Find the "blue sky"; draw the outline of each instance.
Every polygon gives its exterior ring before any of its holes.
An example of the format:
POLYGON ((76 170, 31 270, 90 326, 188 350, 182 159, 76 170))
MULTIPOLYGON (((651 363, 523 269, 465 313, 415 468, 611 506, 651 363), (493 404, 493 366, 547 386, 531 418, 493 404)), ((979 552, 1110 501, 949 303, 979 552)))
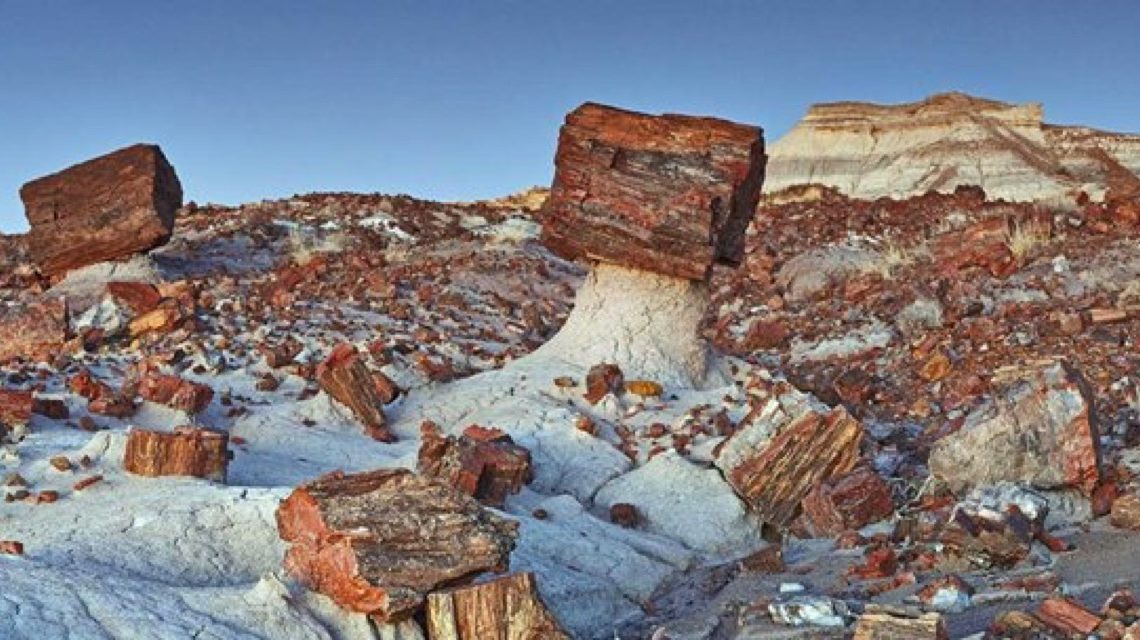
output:
POLYGON ((283 0, 0 0, 0 232, 26 228, 17 192, 22 182, 138 140, 161 144, 181 177, 188 201, 234 203, 318 190, 399 192, 440 199, 491 197, 549 181, 556 134, 564 113, 587 99, 642 110, 709 114, 764 126, 771 141, 787 130, 812 102, 853 99, 887 102, 911 101, 937 91, 961 90, 1003 100, 1044 102, 1049 121, 1140 132, 1140 3, 1129 1, 1064 2, 1044 0, 965 1, 605 2, 344 1, 320 3, 283 0))

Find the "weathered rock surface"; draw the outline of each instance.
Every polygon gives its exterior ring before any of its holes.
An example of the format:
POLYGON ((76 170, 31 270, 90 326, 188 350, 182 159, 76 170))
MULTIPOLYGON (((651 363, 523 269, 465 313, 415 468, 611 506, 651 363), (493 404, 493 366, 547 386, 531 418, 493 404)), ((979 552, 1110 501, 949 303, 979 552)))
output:
POLYGON ((752 413, 745 418, 733 436, 726 441, 715 462, 735 490, 762 520, 778 527, 785 527, 799 514, 801 502, 816 485, 852 470, 858 459, 864 428, 842 408, 829 409, 810 397, 795 390, 785 383, 776 383, 768 397, 759 396, 752 413))
POLYGON ((20 305, 0 310, 0 353, 0 361, 16 357, 32 359, 46 359, 52 354, 59 351, 70 336, 68 310, 66 302, 61 299, 20 305))
POLYGON ((342 607, 367 614, 379 621, 406 619, 422 606, 428 593, 445 586, 459 584, 487 571, 505 572, 517 533, 517 525, 481 507, 475 500, 442 483, 418 476, 406 470, 392 469, 345 475, 337 472, 297 487, 276 511, 280 536, 291 544, 285 558, 285 567, 311 588, 334 599, 342 607))
POLYGON ((1013 384, 991 402, 968 415, 960 430, 940 440, 931 451, 929 465, 932 474, 948 484, 953 491, 960 494, 978 485, 993 484, 1003 481, 1024 482, 1041 489, 1076 488, 1090 496, 1101 478, 1098 419, 1090 389, 1078 372, 1064 364, 1058 363, 1026 372, 1025 379, 1013 384))
POLYGON ((562 630, 537 593, 533 573, 520 573, 479 584, 436 592, 428 596, 427 617, 428 640, 567 640, 571 637, 562 630))
POLYGON ((437 425, 428 421, 421 426, 421 444, 418 455, 417 470, 424 476, 442 481, 488 505, 502 506, 508 495, 515 494, 530 481, 532 476, 530 454, 525 448, 515 445, 509 435, 498 430, 474 426, 468 427, 459 437, 445 436, 437 425))
POLYGON ((175 214, 182 203, 182 189, 176 174, 158 146, 139 144, 110 153, 25 184, 20 191, 29 224, 28 243, 30 255, 44 274, 52 275, 99 262, 124 258, 166 244, 172 233, 175 214))
POLYGON ((676 115, 653 116, 586 102, 567 116, 559 138, 554 181, 546 206, 543 241, 558 254, 571 259, 588 258, 695 280, 703 280, 714 263, 738 265, 743 257, 744 232, 753 215, 763 181, 766 160, 761 129, 716 119, 676 115))
POLYGON ((198 413, 206 409, 213 397, 214 391, 207 385, 187 380, 175 375, 166 375, 153 373, 144 377, 139 383, 138 390, 139 396, 145 400, 161 404, 193 414, 198 413))
POLYGON ((396 439, 387 428, 382 408, 383 403, 372 376, 356 349, 350 344, 344 343, 335 347, 330 355, 319 367, 317 373, 317 380, 321 388, 340 404, 347 406, 364 426, 367 434, 378 441, 390 442, 396 439))
POLYGON ((802 502, 804 524, 812 536, 836 536, 846 530, 858 529, 890 516, 894 511, 890 488, 884 479, 869 467, 861 466, 848 473, 831 478, 814 486, 802 502))
POLYGON ((1103 198, 1114 174, 1140 174, 1140 136, 1101 132, 1081 127, 1059 127, 1043 123, 1043 106, 1035 103, 1016 105, 954 93, 935 95, 916 103, 892 105, 846 102, 814 105, 791 131, 771 145, 766 191, 774 193, 792 186, 812 183, 835 187, 849 196, 870 199, 886 196, 900 198, 920 195, 931 190, 949 192, 961 185, 980 185, 990 197, 1018 201, 1065 199, 1072 201, 1080 191, 1103 198))
POLYGON ((225 482, 229 456, 227 448, 229 438, 227 433, 189 427, 180 427, 169 433, 133 428, 128 434, 123 462, 123 466, 128 472, 145 476, 194 476, 218 482, 225 482))

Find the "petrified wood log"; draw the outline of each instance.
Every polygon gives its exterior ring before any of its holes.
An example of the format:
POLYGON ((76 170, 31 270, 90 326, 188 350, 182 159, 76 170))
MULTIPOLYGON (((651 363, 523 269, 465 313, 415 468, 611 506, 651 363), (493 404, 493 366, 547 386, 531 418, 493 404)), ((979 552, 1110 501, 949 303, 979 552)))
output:
POLYGON ((488 582, 434 593, 428 597, 427 622, 429 640, 557 640, 571 638, 560 627, 537 593, 533 573, 522 573, 496 579, 488 582))
POLYGON ((276 511, 280 536, 292 544, 285 557, 286 568, 313 589, 327 595, 344 608, 369 615, 382 622, 406 619, 422 605, 427 594, 441 587, 461 584, 486 571, 505 572, 517 535, 517 524, 484 509, 477 501, 440 482, 421 477, 403 468, 346 475, 337 472, 297 487, 276 511))
POLYGON ((1052 597, 1045 600, 1041 605, 1037 613, 1037 618, 1050 627, 1066 634, 1078 635, 1083 638, 1095 631, 1102 621, 1102 618, 1093 613, 1075 601, 1069 598, 1052 597))
POLYGON ((863 428, 841 406, 824 413, 824 407, 803 407, 803 400, 773 399, 764 407, 756 410, 742 422, 742 426, 726 443, 716 460, 731 485, 762 520, 778 527, 787 526, 800 512, 801 502, 814 487, 834 477, 850 471, 858 460, 863 428), (779 406, 794 407, 799 403, 798 413, 788 414, 779 406))
POLYGON ((224 483, 229 456, 227 450, 228 434, 191 427, 178 427, 172 433, 158 432, 134 428, 129 431, 123 465, 128 472, 145 476, 179 475, 199 477, 224 483))
POLYGON ((359 357, 358 351, 351 344, 343 343, 333 349, 329 357, 318 367, 317 378, 319 386, 335 400, 349 408, 365 428, 366 433, 374 439, 384 442, 396 441, 394 435, 387 429, 384 415, 381 409, 383 403, 369 369, 359 357))
POLYGON ((850 472, 820 483, 812 489, 802 502, 803 515, 807 529, 813 536, 836 536, 848 529, 857 529, 890 516, 894 510, 890 488, 886 481, 869 467, 861 466, 850 472))
POLYGON ((161 404, 193 414, 203 411, 210 403, 213 397, 213 390, 207 385, 187 380, 175 375, 168 375, 152 373, 146 376, 140 381, 138 390, 139 396, 145 400, 161 404))
POLYGON ((418 471, 425 476, 440 480, 488 505, 503 506, 507 496, 518 492, 532 477, 530 452, 514 443, 508 435, 496 429, 486 429, 476 426, 468 427, 460 437, 445 436, 437 425, 426 420, 421 427, 422 442, 418 455, 418 471))
POLYGON ((149 250, 167 242, 172 234, 175 214, 182 202, 182 189, 176 174, 158 146, 137 144, 85 162, 26 184, 19 190, 31 228, 28 234, 29 253, 45 275, 52 275, 99 262, 118 259, 149 250))
POLYGON ((0 389, 0 425, 6 425, 10 427, 27 424, 31 418, 35 404, 35 400, 31 391, 0 389))
POLYGON ((860 616, 854 630, 854 640, 948 640, 949 636, 941 615, 934 613, 926 613, 915 616, 896 615, 886 611, 880 611, 872 609, 860 616))
POLYGON ((560 133, 552 191, 544 209, 543 241, 558 254, 571 259, 588 258, 695 280, 705 280, 712 263, 738 265, 743 257, 744 233, 759 200, 766 162, 761 129, 712 118, 672 115, 653 116, 587 102, 567 115, 560 133))

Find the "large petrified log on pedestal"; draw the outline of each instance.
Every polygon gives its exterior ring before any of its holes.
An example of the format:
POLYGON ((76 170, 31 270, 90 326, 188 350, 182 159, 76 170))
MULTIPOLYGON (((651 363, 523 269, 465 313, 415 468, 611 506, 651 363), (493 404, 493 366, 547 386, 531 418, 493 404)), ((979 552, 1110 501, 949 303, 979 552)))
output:
POLYGON ((381 408, 383 403, 375 384, 373 377, 354 346, 344 343, 334 348, 329 357, 318 366, 317 377, 319 386, 336 401, 348 407, 357 418, 364 425, 366 433, 374 439, 384 442, 391 442, 396 439, 386 426, 386 420, 381 408))
POLYGON ((228 437, 226 433, 190 427, 180 427, 171 433, 150 431, 136 428, 129 430, 123 464, 125 469, 131 473, 147 476, 184 475, 204 478, 224 483, 229 456, 227 449, 228 437))
POLYGON ((421 427, 421 445, 418 455, 418 471, 427 477, 441 480, 488 505, 502 507, 508 495, 517 493, 532 477, 530 452, 513 442, 509 435, 497 429, 469 426, 459 437, 445 436, 437 425, 426 420, 421 427))
POLYGON ((19 191, 31 229, 27 236, 30 256, 45 275, 53 275, 102 261, 118 259, 146 251, 166 243, 171 236, 176 211, 182 204, 182 189, 176 174, 158 146, 138 144, 76 165, 57 173, 27 183, 19 191))
POLYGON ((738 265, 743 257, 744 233, 759 200, 766 160, 761 129, 714 118, 673 115, 652 116, 587 102, 568 115, 559 136, 554 183, 545 210, 543 241, 555 252, 570 259, 588 258, 695 280, 704 280, 714 262, 738 265))
POLYGON ((333 473, 296 488, 276 512, 280 536, 292 544, 285 557, 285 567, 311 588, 326 595, 349 610, 365 613, 382 622, 408 618, 422 605, 427 594, 439 588, 461 584, 486 571, 506 571, 519 526, 483 508, 477 501, 438 481, 429 480, 401 468, 348 475, 333 473))
POLYGON ((433 593, 428 597, 427 623, 429 640, 568 640, 570 636, 563 631, 537 594, 533 573, 522 573, 500 578, 484 583, 433 593))

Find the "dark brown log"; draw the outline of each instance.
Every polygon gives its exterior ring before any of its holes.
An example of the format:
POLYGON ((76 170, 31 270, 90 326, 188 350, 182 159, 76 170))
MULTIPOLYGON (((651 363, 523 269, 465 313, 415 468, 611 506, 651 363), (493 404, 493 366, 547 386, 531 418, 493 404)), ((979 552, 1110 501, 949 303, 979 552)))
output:
POLYGON ((440 480, 488 505, 502 506, 508 496, 516 493, 532 479, 530 454, 525 448, 515 445, 508 435, 497 430, 471 426, 460 437, 444 436, 438 426, 426 420, 421 427, 421 445, 418 456, 418 471, 425 476, 440 480))
POLYGON ((292 544, 285 557, 285 567, 311 588, 328 596, 346 609, 367 614, 380 622, 404 619, 421 607, 427 594, 439 588, 463 583, 486 571, 505 572, 517 535, 517 524, 483 508, 477 501, 444 484, 399 468, 348 475, 334 473, 300 486, 280 505, 276 516, 281 537, 292 544))
POLYGON ((537 592, 533 573, 521 573, 470 586, 433 593, 428 598, 427 623, 429 640, 558 640, 570 638, 547 609, 537 592))
POLYGON ((587 102, 569 114, 560 132, 552 191, 545 207, 543 241, 555 252, 570 259, 588 258, 695 280, 704 280, 714 262, 738 266, 743 257, 744 233, 758 203, 766 161, 761 129, 712 118, 672 115, 653 116, 587 102))
POLYGON ((387 429, 384 415, 381 409, 383 402, 376 388, 374 380, 355 347, 346 343, 336 346, 330 355, 319 367, 317 373, 317 380, 322 390, 329 394, 333 399, 349 408, 365 428, 366 433, 375 439, 384 442, 395 442, 395 436, 387 429))

